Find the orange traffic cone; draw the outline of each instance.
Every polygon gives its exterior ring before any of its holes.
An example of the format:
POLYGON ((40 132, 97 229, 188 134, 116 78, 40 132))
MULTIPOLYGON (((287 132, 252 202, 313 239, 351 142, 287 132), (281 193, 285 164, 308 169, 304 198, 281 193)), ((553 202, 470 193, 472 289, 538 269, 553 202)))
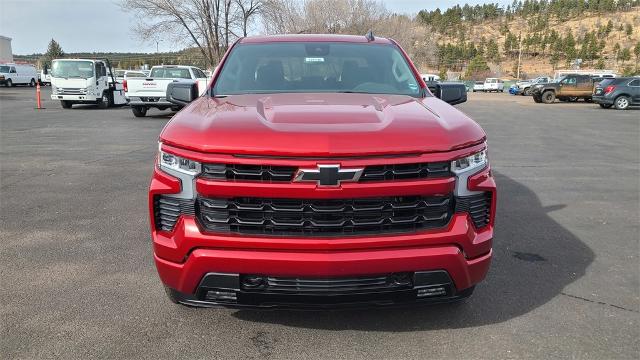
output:
POLYGON ((36 84, 36 96, 37 108, 35 109, 42 109, 41 102, 41 89, 40 84, 38 81, 36 84))

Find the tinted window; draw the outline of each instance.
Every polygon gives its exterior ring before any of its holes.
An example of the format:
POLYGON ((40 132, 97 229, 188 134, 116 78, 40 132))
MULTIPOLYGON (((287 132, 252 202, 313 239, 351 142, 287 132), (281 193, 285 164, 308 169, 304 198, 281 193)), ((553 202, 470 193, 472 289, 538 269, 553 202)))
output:
POLYGON ((94 71, 94 67, 92 62, 88 61, 76 61, 56 60, 58 61, 53 61, 52 66, 51 73, 53 77, 72 78, 89 78, 93 77, 94 71))
POLYGON ((636 79, 632 81, 629 84, 629 86, 640 86, 640 79, 636 79))
POLYGON ((327 42, 315 42, 309 43, 291 42, 289 43, 239 44, 233 49, 223 67, 214 88, 216 94, 274 93, 291 92, 343 92, 393 94, 403 94, 417 97, 421 94, 418 83, 404 57, 396 47, 391 45, 341 43, 327 42))
POLYGON ((9 66, 0 66, 0 73, 8 73, 9 71, 9 66))
POLYGON ((606 78, 608 79, 604 79, 598 83, 598 86, 605 87, 614 82, 614 79, 606 78))
POLYGON ((150 77, 155 78, 175 78, 190 79, 191 77, 189 70, 185 68, 154 68, 151 73, 150 77))
POLYGON ((205 78, 207 77, 203 71, 197 68, 192 68, 193 71, 196 78, 205 78))

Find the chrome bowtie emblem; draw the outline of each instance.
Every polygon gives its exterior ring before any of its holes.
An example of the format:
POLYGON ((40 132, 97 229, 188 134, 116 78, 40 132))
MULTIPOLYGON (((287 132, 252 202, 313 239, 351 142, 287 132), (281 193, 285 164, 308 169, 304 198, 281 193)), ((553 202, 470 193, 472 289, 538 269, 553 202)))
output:
POLYGON ((355 168, 341 169, 339 165, 333 165, 319 164, 317 169, 299 169, 294 177, 294 181, 299 182, 309 182, 313 181, 317 182, 317 186, 331 186, 335 187, 340 186, 341 181, 348 181, 353 182, 358 181, 363 172, 363 168, 355 168))

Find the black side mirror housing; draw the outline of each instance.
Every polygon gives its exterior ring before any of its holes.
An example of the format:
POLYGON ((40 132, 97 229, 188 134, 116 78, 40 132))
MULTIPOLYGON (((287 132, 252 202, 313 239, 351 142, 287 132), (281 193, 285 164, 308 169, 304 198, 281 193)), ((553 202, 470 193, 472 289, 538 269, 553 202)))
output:
POLYGON ((181 106, 185 106, 189 103, 196 99, 199 95, 198 86, 195 81, 175 81, 168 84, 166 94, 166 99, 170 102, 181 106))
POLYGON ((464 83, 448 83, 430 82, 426 82, 429 89, 435 96, 451 105, 454 105, 466 102, 467 100, 467 94, 466 87, 464 83))

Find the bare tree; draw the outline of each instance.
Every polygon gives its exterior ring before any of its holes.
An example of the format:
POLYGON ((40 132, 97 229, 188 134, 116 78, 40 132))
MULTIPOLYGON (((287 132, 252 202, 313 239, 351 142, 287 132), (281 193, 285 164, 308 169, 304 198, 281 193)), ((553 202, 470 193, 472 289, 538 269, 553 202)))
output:
POLYGON ((261 15, 264 25, 264 30, 268 33, 318 33, 365 34, 369 29, 373 29, 375 35, 394 39, 399 42, 414 60, 419 64, 434 64, 436 59, 436 41, 432 31, 426 26, 418 23, 414 18, 389 12, 383 3, 378 0, 264 0, 261 15))
POLYGON ((121 0, 121 6, 123 10, 135 13, 140 21, 135 29, 139 37, 145 40, 156 39, 160 37, 168 38, 173 42, 196 47, 203 56, 208 67, 215 66, 231 43, 241 34, 245 35, 249 24, 257 13, 261 0, 255 0, 121 0))
POLYGON ((261 12, 262 24, 265 32, 269 34, 283 34, 300 33, 306 30, 303 5, 302 1, 296 0, 264 0, 261 12))
POLYGON ((248 31, 251 19, 261 10, 263 1, 259 0, 235 0, 237 6, 239 10, 239 14, 241 19, 241 24, 242 36, 245 37, 248 35, 248 31))

